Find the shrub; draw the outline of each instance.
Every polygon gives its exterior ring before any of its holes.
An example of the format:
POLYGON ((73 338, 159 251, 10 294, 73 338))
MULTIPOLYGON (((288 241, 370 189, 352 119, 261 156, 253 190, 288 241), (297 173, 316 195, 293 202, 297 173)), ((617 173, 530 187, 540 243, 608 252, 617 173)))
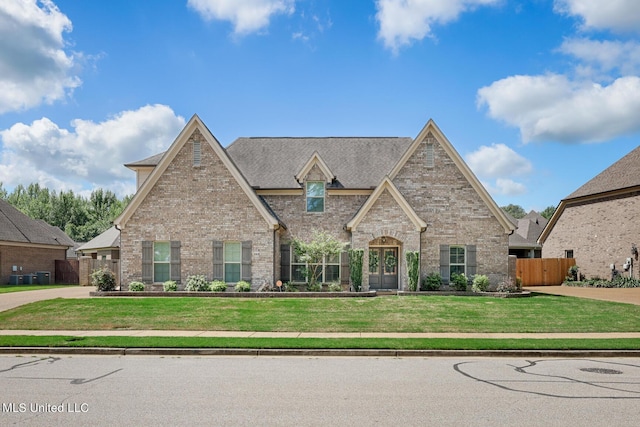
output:
POLYGON ((520 278, 516 278, 515 284, 512 279, 508 278, 507 278, 499 284, 498 285, 496 289, 497 292, 507 293, 511 293, 520 292, 521 290, 521 286, 518 286, 518 279, 520 278))
POLYGON ((485 292, 489 289, 490 283, 489 278, 485 275, 475 275, 472 284, 472 291, 475 292, 485 292))
POLYGON ((95 270, 91 275, 92 284, 97 287, 97 291, 114 291, 116 286, 116 279, 115 275, 112 271, 105 267, 101 269, 95 270))
POLYGON ((349 249, 348 253, 349 257, 350 279, 355 292, 360 292, 362 283, 363 263, 363 259, 364 249, 349 249))
POLYGON ((298 287, 293 284, 289 282, 285 282, 282 287, 285 292, 299 292, 299 291, 298 287))
POLYGON ((225 282, 218 280, 214 280, 210 285, 210 291, 215 292, 225 292, 227 289, 227 285, 225 282))
POLYGON ((442 284, 442 279, 439 273, 432 272, 423 279, 422 286, 421 290, 430 291, 435 291, 439 290, 442 284))
POLYGON ((136 281, 129 283, 129 291, 136 292, 144 291, 145 290, 145 286, 144 283, 136 281))
POLYGON ((309 292, 321 292, 322 290, 322 284, 318 282, 313 282, 315 283, 308 283, 306 287, 306 290, 309 292))
POLYGON ((406 260, 408 273, 409 287, 409 291, 417 291, 419 280, 419 255, 418 251, 406 251, 406 260))
POLYGON ((249 292, 251 288, 251 284, 245 281, 240 281, 236 283, 235 288, 234 287, 235 292, 249 292))
POLYGON ((328 291, 331 292, 342 292, 342 287, 339 283, 335 282, 328 284, 328 291))
POLYGON ((163 283, 163 290, 166 292, 173 292, 177 291, 177 283, 174 281, 167 281, 163 283))
POLYGON ((460 274, 455 273, 451 274, 451 283, 456 291, 467 291, 468 281, 467 277, 463 274, 460 274))
POLYGON ((196 291, 200 292, 205 291, 209 291, 210 285, 206 280, 205 275, 191 275, 193 276, 188 276, 187 281, 185 288, 186 291, 196 291))

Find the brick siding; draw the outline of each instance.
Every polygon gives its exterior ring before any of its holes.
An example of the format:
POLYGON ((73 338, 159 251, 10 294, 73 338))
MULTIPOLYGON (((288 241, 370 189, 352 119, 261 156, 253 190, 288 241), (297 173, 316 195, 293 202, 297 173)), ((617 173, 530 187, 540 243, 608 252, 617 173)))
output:
POLYGON ((19 271, 15 274, 27 274, 34 273, 38 271, 45 271, 50 272, 50 283, 56 283, 55 274, 55 260, 62 260, 66 259, 66 249, 29 247, 23 246, 0 245, 0 283, 5 284, 9 283, 10 275, 14 274, 12 271, 12 266, 23 267, 22 273, 19 271))

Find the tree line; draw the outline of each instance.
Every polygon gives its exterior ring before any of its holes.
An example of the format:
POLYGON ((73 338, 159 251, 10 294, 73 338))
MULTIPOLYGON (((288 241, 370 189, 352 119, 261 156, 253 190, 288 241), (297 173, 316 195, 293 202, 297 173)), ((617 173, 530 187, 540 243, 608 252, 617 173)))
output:
POLYGON ((110 228, 114 219, 119 216, 133 196, 126 196, 120 200, 111 190, 95 189, 88 198, 75 193, 71 190, 57 192, 33 183, 27 186, 19 185, 14 188, 12 192, 8 192, 0 181, 0 197, 31 218, 43 221, 64 231, 72 239, 77 242, 86 242, 110 228))
MULTIPOLYGON (((520 219, 527 215, 527 213, 524 208, 519 205, 509 204, 501 207, 502 210, 509 214, 516 219, 520 219)), ((556 208, 553 206, 549 206, 540 212, 539 212, 541 216, 549 220, 554 213, 556 208)))

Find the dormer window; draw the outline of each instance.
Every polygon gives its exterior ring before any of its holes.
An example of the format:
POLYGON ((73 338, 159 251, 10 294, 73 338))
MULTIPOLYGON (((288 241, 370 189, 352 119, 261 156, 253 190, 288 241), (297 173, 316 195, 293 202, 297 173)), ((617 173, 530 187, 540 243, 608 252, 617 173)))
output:
POLYGON ((306 184, 306 208, 307 212, 324 212, 325 192, 325 183, 322 181, 308 181, 306 184))

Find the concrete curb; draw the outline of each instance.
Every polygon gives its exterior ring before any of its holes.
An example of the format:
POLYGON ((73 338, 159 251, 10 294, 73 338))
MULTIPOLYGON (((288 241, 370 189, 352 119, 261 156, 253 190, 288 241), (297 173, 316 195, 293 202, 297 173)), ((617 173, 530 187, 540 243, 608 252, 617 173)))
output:
POLYGON ((530 357, 541 358, 611 358, 640 357, 640 350, 403 350, 381 349, 250 349, 228 348, 118 348, 74 347, 0 347, 0 355, 45 354, 125 356, 231 356, 272 357, 287 356, 292 357, 393 357, 397 358, 408 357, 503 357, 526 358, 530 357))

